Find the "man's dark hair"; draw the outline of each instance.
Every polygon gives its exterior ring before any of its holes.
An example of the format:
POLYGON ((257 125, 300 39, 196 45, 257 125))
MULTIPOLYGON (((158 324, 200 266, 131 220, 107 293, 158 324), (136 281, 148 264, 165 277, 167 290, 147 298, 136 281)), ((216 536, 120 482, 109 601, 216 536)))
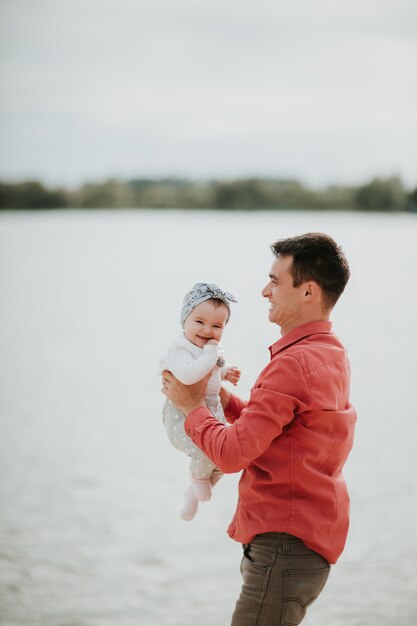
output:
POLYGON ((292 256, 293 260, 290 268, 290 272, 293 279, 293 286, 297 287, 310 280, 316 282, 322 290, 325 309, 333 307, 344 290, 350 275, 349 265, 342 250, 331 237, 323 233, 306 233, 306 234, 276 241, 271 247, 273 253, 277 256, 292 256))

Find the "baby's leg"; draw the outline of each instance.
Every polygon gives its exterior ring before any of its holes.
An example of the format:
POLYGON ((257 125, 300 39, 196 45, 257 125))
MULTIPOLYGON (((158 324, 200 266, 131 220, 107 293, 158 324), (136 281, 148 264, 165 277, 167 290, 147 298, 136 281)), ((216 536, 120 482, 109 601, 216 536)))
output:
POLYGON ((211 475, 215 467, 214 463, 200 450, 198 448, 191 456, 190 470, 192 479, 191 484, 196 498, 201 501, 206 501, 210 499, 212 490, 211 485, 211 475))
POLYGON ((191 487, 196 498, 200 501, 206 501, 210 500, 212 493, 212 489, 211 485, 210 478, 197 478, 193 476, 191 478, 191 487))
POLYGON ((184 506, 180 514, 181 518, 187 521, 191 521, 195 516, 197 512, 198 508, 198 500, 195 495, 191 484, 187 489, 184 495, 184 506))
POLYGON ((181 518, 187 521, 191 521, 197 513, 199 501, 206 501, 210 499, 211 495, 211 489, 220 479, 223 475, 223 472, 217 468, 214 468, 208 478, 196 478, 191 475, 191 483, 184 495, 184 506, 180 514, 181 518))
POLYGON ((210 476, 210 481, 213 488, 221 478, 224 475, 222 471, 216 467, 217 468, 214 468, 210 476))

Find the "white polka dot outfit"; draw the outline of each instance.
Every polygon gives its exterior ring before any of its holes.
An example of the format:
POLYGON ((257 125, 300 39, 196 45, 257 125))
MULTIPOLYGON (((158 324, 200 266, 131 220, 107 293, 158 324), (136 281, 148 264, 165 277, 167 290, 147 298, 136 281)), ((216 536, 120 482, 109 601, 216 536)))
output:
MULTIPOLYGON (((159 365, 160 372, 165 369, 170 370, 183 384, 192 384, 203 378, 212 370, 213 370, 207 386, 206 403, 213 414, 220 422, 225 423, 225 419, 219 396, 222 380, 230 366, 224 360, 224 351, 220 345, 207 345, 202 349, 196 346, 186 339, 182 332, 163 356, 159 365), (220 358, 225 363, 220 367, 216 365, 220 358)), ((186 454, 191 458, 190 465, 191 474, 196 478, 209 478, 216 466, 192 441, 185 432, 184 427, 185 416, 171 401, 166 400, 163 409, 163 422, 169 439, 173 446, 186 454)))

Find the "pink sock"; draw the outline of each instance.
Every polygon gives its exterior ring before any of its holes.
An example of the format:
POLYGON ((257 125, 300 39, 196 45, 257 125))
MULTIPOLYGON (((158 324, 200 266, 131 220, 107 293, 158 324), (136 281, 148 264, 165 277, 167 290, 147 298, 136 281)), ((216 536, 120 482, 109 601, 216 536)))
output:
POLYGON ((212 489, 211 485, 210 478, 204 479, 199 479, 192 477, 191 480, 191 486, 195 496, 199 501, 205 501, 210 500, 212 493, 212 489))
POLYGON ((180 514, 181 518, 187 521, 191 521, 195 516, 197 512, 198 508, 198 500, 195 496, 191 484, 187 489, 184 495, 185 500, 184 501, 184 506, 180 514))
POLYGON ((223 472, 217 468, 215 468, 212 472, 210 478, 210 482, 212 487, 214 487, 219 480, 220 480, 223 475, 223 472))

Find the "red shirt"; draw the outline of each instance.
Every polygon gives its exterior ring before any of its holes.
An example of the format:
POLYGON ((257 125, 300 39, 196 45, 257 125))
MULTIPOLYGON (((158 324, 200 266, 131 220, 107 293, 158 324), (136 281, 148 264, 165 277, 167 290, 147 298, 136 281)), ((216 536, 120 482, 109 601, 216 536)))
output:
POLYGON ((226 408, 226 416, 231 425, 227 427, 216 420, 207 408, 200 408, 191 412, 184 423, 186 431, 192 439, 224 473, 243 471, 239 485, 239 496, 236 513, 227 531, 234 540, 247 544, 258 534, 266 532, 285 532, 299 537, 309 547, 323 556, 331 563, 335 563, 344 548, 349 524, 349 497, 342 473, 342 469, 352 446, 356 413, 349 401, 350 381, 350 367, 346 350, 331 330, 331 321, 317 321, 302 325, 290 331, 270 347, 271 360, 261 373, 252 389, 248 403, 232 396, 226 408))

